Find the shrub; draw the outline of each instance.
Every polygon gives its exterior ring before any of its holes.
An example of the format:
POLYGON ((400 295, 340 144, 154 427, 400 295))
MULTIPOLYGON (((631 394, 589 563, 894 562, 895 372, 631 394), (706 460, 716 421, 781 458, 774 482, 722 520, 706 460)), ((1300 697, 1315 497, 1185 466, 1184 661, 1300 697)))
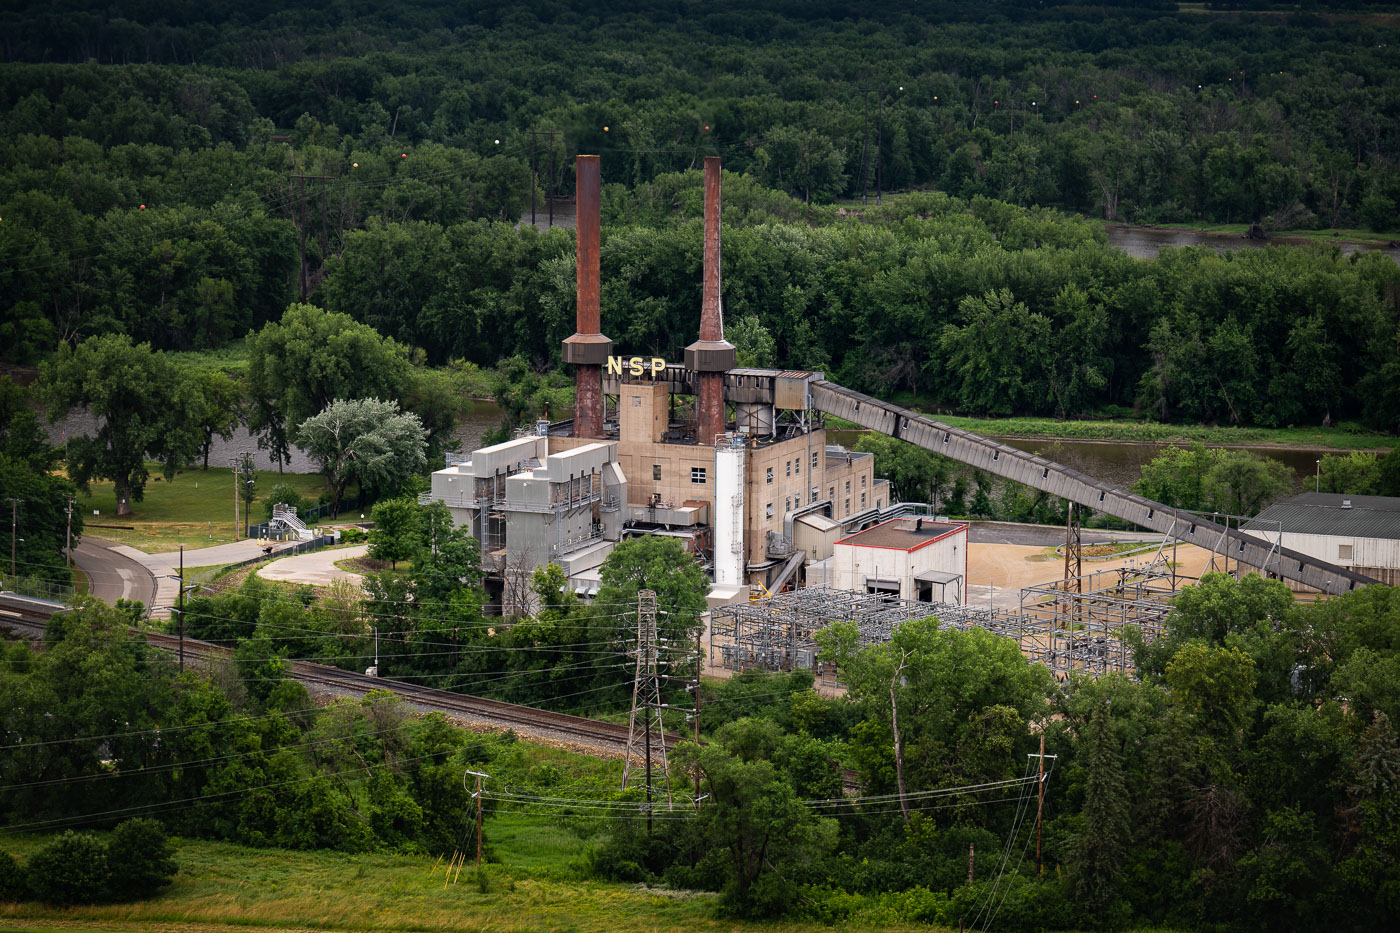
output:
POLYGON ((36 898, 48 904, 65 905, 97 902, 107 895, 108 861, 108 848, 103 842, 93 835, 68 830, 29 859, 28 874, 29 888, 36 898))
POLYGON ((110 871, 108 884, 110 895, 119 900, 132 900, 149 897, 171 882, 177 871, 173 847, 160 823, 150 819, 131 819, 116 826, 108 845, 108 860, 110 871))
POLYGON ((10 853, 0 852, 0 902, 10 902, 23 900, 27 893, 27 888, 24 870, 10 853))

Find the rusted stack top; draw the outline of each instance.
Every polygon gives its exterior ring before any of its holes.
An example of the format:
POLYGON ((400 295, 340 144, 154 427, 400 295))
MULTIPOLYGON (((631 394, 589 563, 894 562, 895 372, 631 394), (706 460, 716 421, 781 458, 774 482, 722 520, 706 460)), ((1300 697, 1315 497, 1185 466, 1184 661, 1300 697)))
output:
POLYGON ((703 291, 699 340, 685 348, 685 364, 695 375, 698 420, 697 443, 709 446, 725 428, 725 413, 723 393, 723 374, 736 366, 736 349, 724 339, 721 291, 721 162, 720 157, 706 157, 704 167, 704 208, 703 291))
POLYGON ((601 437, 603 428, 602 369, 613 348, 613 342, 601 333, 600 306, 600 163, 597 155, 579 155, 576 160, 577 236, 577 294, 576 333, 563 341, 563 361, 576 366, 576 407, 573 429, 574 437, 601 437))

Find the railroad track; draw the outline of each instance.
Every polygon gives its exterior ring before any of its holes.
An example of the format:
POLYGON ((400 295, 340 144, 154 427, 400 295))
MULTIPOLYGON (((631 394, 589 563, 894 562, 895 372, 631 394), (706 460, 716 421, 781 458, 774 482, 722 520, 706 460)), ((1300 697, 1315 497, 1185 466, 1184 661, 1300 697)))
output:
MULTIPOLYGON (((437 711, 493 729, 506 729, 591 747, 610 754, 624 754, 629 733, 626 726, 466 694, 462 694, 386 678, 372 677, 313 662, 293 660, 287 675, 312 689, 361 697, 375 690, 387 690, 424 711, 437 711)), ((0 593, 0 623, 31 636, 42 637, 47 621, 63 606, 0 593)), ((184 638, 185 658, 207 663, 230 656, 228 648, 199 640, 184 638)), ((140 632, 151 645, 176 654, 180 649, 180 638, 164 633, 140 632)), ((664 740, 670 748, 686 737, 668 733, 664 740)))
MULTIPOLYGON (((387 690, 422 710, 437 711, 495 729, 509 729, 540 737, 550 738, 613 755, 625 755, 629 730, 626 726, 388 679, 363 675, 312 662, 293 660, 288 676, 310 687, 318 687, 327 692, 363 696, 374 690, 387 690)), ((0 593, 0 624, 32 637, 42 638, 47 622, 57 612, 66 610, 61 605, 0 593)), ((228 648, 187 637, 184 641, 185 656, 207 664, 231 655, 228 648)), ((181 649, 179 636, 135 630, 152 645, 175 654, 181 649)), ((860 786, 857 773, 843 769, 843 790, 848 795, 859 793, 860 786)), ((668 750, 688 737, 674 734, 664 736, 668 750)))

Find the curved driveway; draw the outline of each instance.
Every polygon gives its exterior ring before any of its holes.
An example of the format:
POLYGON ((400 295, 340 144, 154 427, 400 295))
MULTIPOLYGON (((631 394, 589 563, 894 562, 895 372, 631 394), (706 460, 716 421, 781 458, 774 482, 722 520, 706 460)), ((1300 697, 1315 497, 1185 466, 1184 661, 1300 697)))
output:
POLYGON ((109 604, 114 604, 118 599, 139 600, 148 605, 154 604, 156 590, 156 578, 146 566, 129 556, 114 550, 112 543, 99 538, 86 537, 74 548, 73 562, 89 579, 89 594, 109 604))
POLYGON ((335 562, 366 556, 369 545, 355 545, 348 547, 326 549, 276 560, 260 568, 257 572, 260 577, 274 581, 323 586, 338 580, 351 580, 358 583, 363 579, 361 575, 335 567, 335 562))

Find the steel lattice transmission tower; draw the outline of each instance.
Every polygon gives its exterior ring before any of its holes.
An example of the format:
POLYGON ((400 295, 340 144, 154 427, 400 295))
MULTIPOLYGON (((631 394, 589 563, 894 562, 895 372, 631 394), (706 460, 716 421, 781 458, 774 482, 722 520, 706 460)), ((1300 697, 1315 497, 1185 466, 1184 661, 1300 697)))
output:
POLYGON ((636 662, 633 699, 629 716, 629 730, 622 785, 625 790, 634 768, 634 755, 640 749, 644 756, 648 826, 649 832, 651 827, 651 805, 653 798, 653 749, 652 734, 653 718, 659 740, 657 746, 668 805, 672 804, 665 741, 664 727, 661 717, 662 705, 658 663, 659 649, 656 594, 653 590, 640 590, 638 594, 636 662))

